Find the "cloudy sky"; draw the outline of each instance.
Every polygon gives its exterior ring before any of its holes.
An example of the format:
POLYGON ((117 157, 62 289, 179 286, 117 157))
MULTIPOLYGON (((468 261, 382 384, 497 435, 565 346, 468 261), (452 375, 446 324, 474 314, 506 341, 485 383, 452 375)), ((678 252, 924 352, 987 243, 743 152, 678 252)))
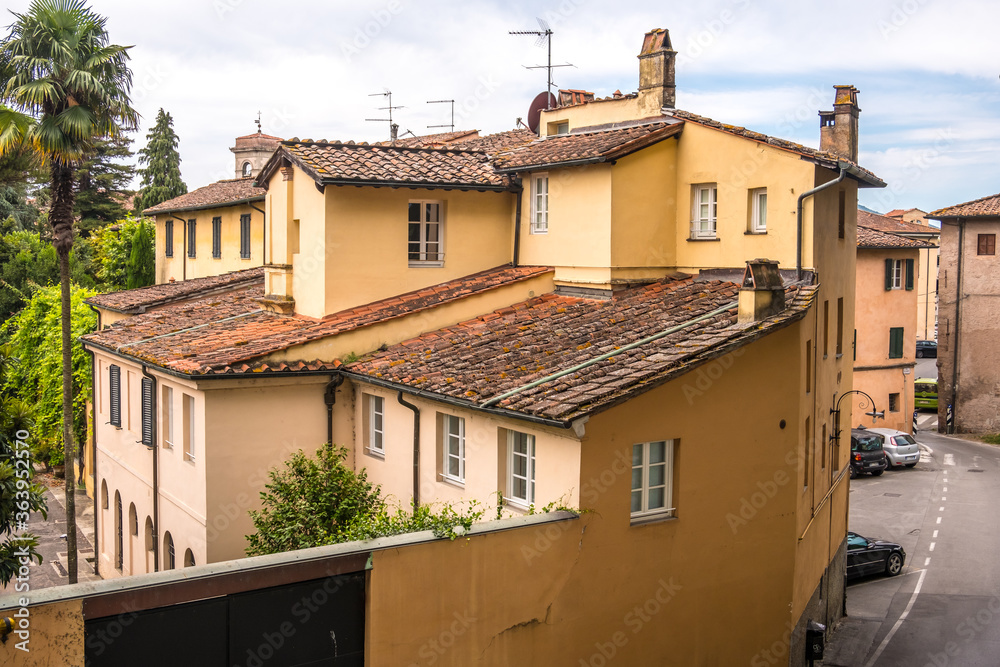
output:
MULTIPOLYGON (((832 108, 833 84, 852 84, 860 88, 861 163, 887 181, 888 189, 862 191, 861 203, 877 211, 917 207, 927 211, 1000 192, 1000 40, 996 40, 1000 4, 992 0, 843 0, 822 3, 797 0, 729 0, 693 2, 566 0, 517 1, 383 0, 265 2, 261 0, 92 0, 91 7, 107 17, 112 42, 132 45, 133 101, 143 118, 133 149, 141 148, 159 107, 171 113, 179 137, 183 177, 190 189, 234 175, 233 138, 254 132, 259 111, 264 132, 286 138, 377 140, 388 138, 388 123, 364 120, 385 117, 388 98, 377 94, 390 90, 401 132, 428 133, 446 130, 427 126, 450 124, 450 104, 427 104, 431 100, 454 99, 456 129, 478 129, 485 133, 511 129, 545 85, 545 71, 524 68, 545 63, 546 53, 530 36, 509 36, 507 31, 537 29, 539 16, 553 28, 553 63, 574 65, 554 70, 556 86, 591 90, 602 96, 638 88, 638 53, 645 30, 667 27, 677 52, 678 108, 808 145, 818 147, 818 110, 832 108)), ((9 0, 11 11, 25 11, 30 0, 9 0)))

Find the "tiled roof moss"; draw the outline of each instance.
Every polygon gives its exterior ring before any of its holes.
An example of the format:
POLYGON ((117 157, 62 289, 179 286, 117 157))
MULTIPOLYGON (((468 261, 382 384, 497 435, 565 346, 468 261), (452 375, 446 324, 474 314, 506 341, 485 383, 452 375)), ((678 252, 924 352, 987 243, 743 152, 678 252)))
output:
POLYGON ((930 213, 927 217, 938 219, 942 218, 965 217, 1000 217, 1000 194, 996 194, 960 204, 943 208, 930 213))
POLYGON ((158 204, 143 211, 145 215, 210 208, 247 200, 254 201, 262 201, 266 193, 265 189, 254 186, 254 178, 246 178, 223 180, 197 189, 193 191, 158 204))

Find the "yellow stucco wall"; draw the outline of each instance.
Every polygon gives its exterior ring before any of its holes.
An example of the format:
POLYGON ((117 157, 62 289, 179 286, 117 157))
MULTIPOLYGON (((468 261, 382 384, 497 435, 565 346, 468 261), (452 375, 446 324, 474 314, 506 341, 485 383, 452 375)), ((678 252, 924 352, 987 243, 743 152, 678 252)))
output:
MULTIPOLYGON (((28 606, 26 617, 22 608, 16 606, 0 608, 0 616, 15 618, 15 631, 0 648, 3 665, 10 667, 62 667, 84 665, 84 622, 81 599, 28 606)), ((19 601, 16 596, 12 601, 19 601)))
MULTIPOLYGON (((156 284, 168 283, 171 278, 178 280, 213 276, 263 265, 264 226, 262 213, 247 204, 240 204, 200 210, 175 213, 185 222, 164 214, 154 216, 156 231, 156 284), (251 214, 251 257, 243 260, 240 255, 240 215, 251 214), (185 247, 186 220, 196 219, 195 258, 187 257, 185 247), (213 258, 213 228, 212 221, 214 217, 221 217, 221 258, 213 258), (168 219, 173 220, 173 257, 165 257, 165 224, 168 219)), ((259 209, 264 209, 263 202, 252 202, 259 209)))
POLYGON ((583 127, 588 127, 607 123, 638 119, 659 113, 659 107, 652 111, 640 105, 637 97, 630 97, 617 100, 603 101, 566 107, 557 107, 551 110, 543 110, 540 116, 539 135, 543 137, 547 135, 549 127, 564 121, 568 121, 570 131, 583 127))

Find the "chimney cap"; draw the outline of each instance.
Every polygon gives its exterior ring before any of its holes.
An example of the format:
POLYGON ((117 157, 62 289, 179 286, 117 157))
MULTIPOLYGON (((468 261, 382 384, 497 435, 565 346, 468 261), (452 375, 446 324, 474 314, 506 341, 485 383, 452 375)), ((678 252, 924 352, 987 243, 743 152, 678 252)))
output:
POLYGON ((653 29, 645 34, 640 56, 648 55, 660 51, 674 51, 669 36, 669 31, 664 29, 653 29))
POLYGON ((742 283, 742 289, 759 290, 778 290, 783 289, 783 281, 778 268, 778 261, 763 258, 748 260, 742 283))

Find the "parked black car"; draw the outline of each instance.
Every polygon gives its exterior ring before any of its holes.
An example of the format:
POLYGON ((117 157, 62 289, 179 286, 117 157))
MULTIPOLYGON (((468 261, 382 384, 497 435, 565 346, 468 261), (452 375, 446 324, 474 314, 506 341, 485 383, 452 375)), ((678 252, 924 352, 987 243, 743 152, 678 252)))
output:
POLYGON ((916 340, 916 358, 922 358, 926 357, 931 358, 936 358, 937 354, 937 345, 936 341, 924 340, 916 340))
POLYGON ((888 466, 883 447, 883 436, 863 429, 851 429, 851 443, 850 474, 852 478, 864 473, 869 473, 875 476, 881 475, 888 466))
POLYGON ((905 562, 905 552, 900 544, 878 540, 872 540, 852 532, 848 532, 847 561, 846 576, 848 580, 870 575, 883 573, 889 576, 894 576, 900 573, 905 562))

